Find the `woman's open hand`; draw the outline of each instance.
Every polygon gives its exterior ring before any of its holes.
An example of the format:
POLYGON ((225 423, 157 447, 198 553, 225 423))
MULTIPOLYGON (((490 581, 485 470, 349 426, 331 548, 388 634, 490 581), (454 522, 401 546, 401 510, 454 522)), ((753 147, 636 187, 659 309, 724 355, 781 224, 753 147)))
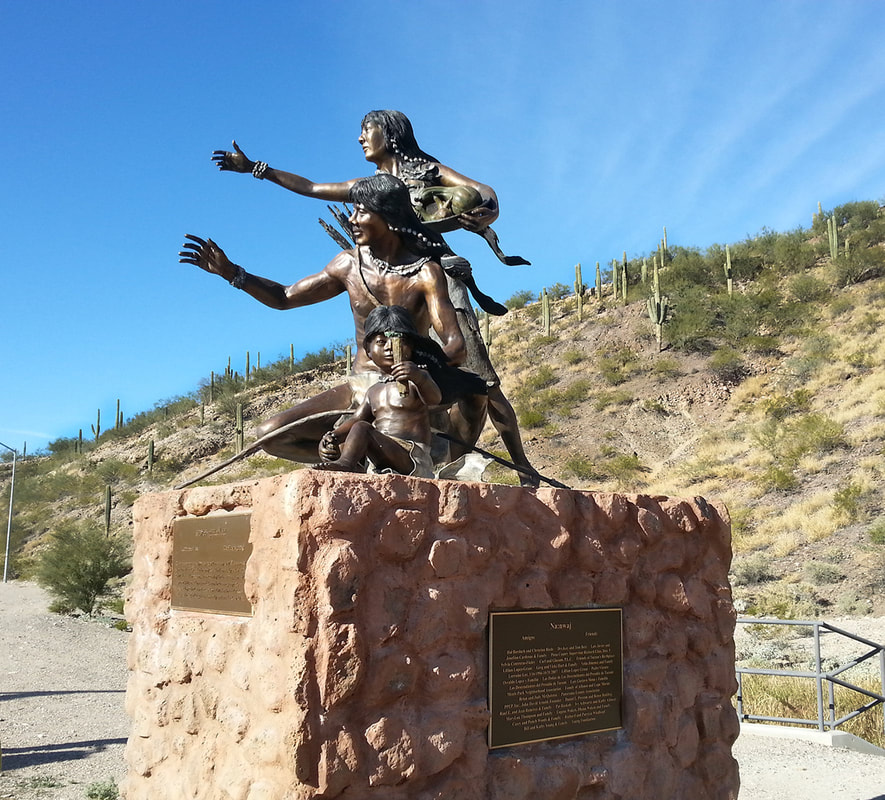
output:
POLYGON ((235 152, 219 150, 213 151, 212 160, 218 167, 222 171, 232 171, 242 173, 247 173, 252 172, 255 162, 251 161, 239 147, 234 139, 232 143, 235 152))

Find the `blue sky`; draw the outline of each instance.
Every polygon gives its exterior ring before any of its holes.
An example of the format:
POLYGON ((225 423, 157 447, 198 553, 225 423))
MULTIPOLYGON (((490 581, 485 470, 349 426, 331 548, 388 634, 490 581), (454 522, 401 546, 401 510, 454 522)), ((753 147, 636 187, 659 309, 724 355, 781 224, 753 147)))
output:
POLYGON ((3 343, 0 349, 0 442, 34 451, 56 438, 89 431, 98 410, 111 422, 118 397, 126 417, 194 389, 199 380, 231 363, 242 372, 247 350, 267 363, 294 348, 299 354, 350 338, 352 330, 346 299, 282 313, 266 308, 217 278, 176 261, 185 232, 211 237, 248 270, 287 283, 321 269, 337 250, 315 221, 325 206, 246 176, 215 172, 209 155, 235 138, 251 157, 317 180, 343 180, 371 172, 356 141, 364 112, 395 107, 411 117, 420 146, 457 170, 495 187, 502 207, 496 227, 506 252, 527 256, 533 267, 500 266, 479 238, 461 231, 450 236, 450 245, 473 262, 479 285, 501 301, 519 290, 572 282, 578 261, 589 279, 595 262, 652 252, 666 225, 670 242, 695 246, 737 241, 766 227, 783 230, 809 225, 816 207, 885 197, 885 12, 880 2, 537 2, 526 0, 423 2, 155 2, 0 0, 0 152, 2 156, 0 263, 3 343))

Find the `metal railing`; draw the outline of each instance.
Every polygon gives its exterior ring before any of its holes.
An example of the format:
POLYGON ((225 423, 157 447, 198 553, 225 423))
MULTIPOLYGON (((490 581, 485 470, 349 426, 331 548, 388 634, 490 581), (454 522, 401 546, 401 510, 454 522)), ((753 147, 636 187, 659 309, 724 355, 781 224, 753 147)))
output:
POLYGON ((885 646, 821 621, 804 621, 763 618, 738 618, 738 624, 793 626, 811 628, 813 632, 813 643, 814 671, 736 668, 738 687, 736 699, 738 715, 741 721, 760 722, 777 722, 798 725, 816 726, 820 732, 830 731, 880 704, 885 703, 885 646), (815 681, 818 716, 816 720, 756 715, 745 712, 743 697, 743 675, 761 675, 783 677, 807 678, 815 681), (831 633, 846 637, 870 649, 833 670, 823 671, 821 653, 821 635, 831 633), (857 686, 840 677, 847 671, 879 655, 880 689, 878 693, 857 686), (836 715, 835 688, 837 684, 870 699, 859 707, 837 719, 836 715), (824 683, 827 690, 825 699, 824 683))

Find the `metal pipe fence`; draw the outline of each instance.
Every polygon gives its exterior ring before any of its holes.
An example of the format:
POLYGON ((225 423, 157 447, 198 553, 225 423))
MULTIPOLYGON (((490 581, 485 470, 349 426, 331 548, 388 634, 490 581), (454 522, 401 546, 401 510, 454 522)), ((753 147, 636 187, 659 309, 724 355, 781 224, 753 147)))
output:
POLYGON ((816 726, 820 732, 832 731, 852 719, 880 704, 885 703, 885 646, 821 621, 784 620, 765 618, 737 618, 739 624, 792 626, 812 628, 814 671, 774 669, 736 668, 738 691, 736 698, 738 715, 741 721, 758 722, 777 722, 796 725, 816 726), (744 675, 756 675, 803 678, 815 681, 817 705, 817 720, 757 715, 750 713, 744 707, 743 679, 744 675), (831 670, 823 670, 823 661, 821 655, 821 635, 834 634, 847 638, 867 647, 868 651, 831 670), (862 688, 841 677, 848 671, 877 656, 879 660, 880 688, 878 693, 862 688), (868 699, 861 706, 842 716, 836 718, 835 686, 844 687, 868 699))

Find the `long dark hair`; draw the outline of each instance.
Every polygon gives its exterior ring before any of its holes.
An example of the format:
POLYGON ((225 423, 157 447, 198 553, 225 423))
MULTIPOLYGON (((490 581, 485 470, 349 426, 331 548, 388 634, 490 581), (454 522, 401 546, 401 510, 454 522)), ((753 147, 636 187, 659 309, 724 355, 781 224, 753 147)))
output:
POLYGON ((485 395, 488 391, 488 386, 482 378, 474 373, 448 365, 445 353, 437 342, 419 334, 407 309, 401 306, 376 306, 367 316, 365 321, 363 347, 367 351, 372 338, 379 334, 397 334, 403 336, 412 347, 412 360, 425 368, 439 387, 442 394, 442 404, 452 403, 460 397, 480 394, 485 395))
POLYGON ((408 188, 400 179, 388 173, 379 173, 356 181, 349 193, 350 201, 354 204, 359 204, 382 217, 390 229, 400 235, 409 250, 419 255, 438 257, 452 252, 441 235, 426 226, 417 216, 412 205, 408 188))
POLYGON ((420 149, 417 143, 410 120, 404 113, 396 110, 374 110, 366 114, 361 123, 363 128, 369 123, 373 123, 380 128, 388 146, 394 153, 407 161, 420 160, 432 162, 437 162, 437 159, 420 149))

